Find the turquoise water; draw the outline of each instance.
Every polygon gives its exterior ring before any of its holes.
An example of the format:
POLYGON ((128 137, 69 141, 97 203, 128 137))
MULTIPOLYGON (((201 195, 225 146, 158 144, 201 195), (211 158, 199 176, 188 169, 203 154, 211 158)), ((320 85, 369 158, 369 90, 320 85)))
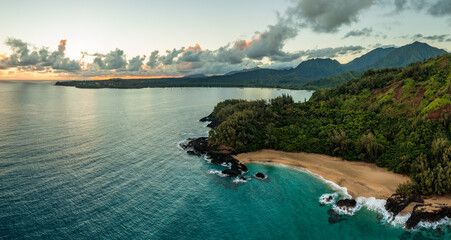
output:
POLYGON ((244 183, 238 183, 208 172, 224 168, 211 165, 201 158, 188 155, 177 147, 178 142, 189 137, 206 136, 208 129, 198 120, 210 113, 216 103, 228 98, 267 99, 286 93, 290 94, 298 101, 310 98, 311 92, 268 89, 208 88, 178 88, 125 90, 109 89, 94 90, 59 87, 46 83, 0 83, 0 239, 256 239, 426 239, 430 237, 442 239, 448 236, 439 231, 417 232, 410 233, 379 220, 377 213, 364 209, 338 223, 329 224, 327 212, 331 206, 320 207, 318 199, 322 194, 335 192, 328 185, 308 174, 290 168, 249 163, 250 174, 260 171, 269 175, 270 182, 254 180, 244 183))

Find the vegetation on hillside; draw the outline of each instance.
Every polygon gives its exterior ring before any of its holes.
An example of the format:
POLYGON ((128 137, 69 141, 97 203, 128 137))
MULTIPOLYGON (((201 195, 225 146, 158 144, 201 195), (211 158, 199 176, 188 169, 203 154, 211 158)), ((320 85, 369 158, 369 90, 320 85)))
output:
POLYGON ((399 187, 398 191, 403 194, 414 192, 425 194, 441 194, 451 192, 451 55, 446 55, 426 61, 415 63, 404 69, 371 70, 364 73, 360 79, 353 80, 333 89, 317 91, 307 103, 295 103, 291 97, 285 95, 266 102, 262 100, 258 101, 227 100, 218 104, 211 113, 222 123, 209 133, 209 143, 213 145, 223 144, 231 147, 237 152, 247 152, 265 148, 271 148, 284 151, 299 151, 326 154, 341 157, 350 161, 362 161, 371 162, 395 172, 409 175, 412 181, 399 187))

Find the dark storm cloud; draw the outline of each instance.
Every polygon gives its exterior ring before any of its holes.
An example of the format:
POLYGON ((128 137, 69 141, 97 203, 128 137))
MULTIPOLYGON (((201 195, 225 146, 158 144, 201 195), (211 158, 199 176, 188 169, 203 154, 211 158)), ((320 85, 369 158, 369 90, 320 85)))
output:
POLYGON ((268 26, 268 31, 259 34, 257 38, 252 41, 248 47, 247 52, 247 56, 252 59, 260 60, 264 57, 268 57, 271 58, 284 56, 288 54, 282 51, 286 41, 293 38, 297 36, 297 29, 288 26, 283 23, 284 22, 280 22, 276 25, 272 25, 268 26))
POLYGON ((401 11, 407 9, 412 9, 420 11, 424 11, 429 14, 433 16, 451 16, 451 0, 399 0, 395 0, 395 6, 397 11, 401 11))
POLYGON ((240 40, 235 42, 234 47, 230 48, 229 45, 224 46, 219 48, 216 52, 216 57, 217 61, 224 63, 235 64, 239 64, 243 62, 243 60, 246 56, 246 55, 245 51, 243 51, 246 45, 246 43, 244 40, 240 40))
POLYGON ((349 32, 345 34, 343 38, 356 37, 364 36, 366 37, 370 36, 373 30, 371 29, 373 28, 364 28, 360 30, 355 30, 349 31, 349 32))
POLYGON ((451 15, 451 0, 439 0, 431 5, 430 7, 429 5, 428 11, 431 15, 438 16, 447 16, 451 15))
POLYGON ((295 5, 287 10, 288 17, 294 20, 302 27, 309 27, 316 32, 336 32, 343 25, 348 25, 354 22, 357 22, 359 14, 364 10, 372 6, 375 2, 375 0, 336 0, 332 1, 328 0, 299 0, 295 5))

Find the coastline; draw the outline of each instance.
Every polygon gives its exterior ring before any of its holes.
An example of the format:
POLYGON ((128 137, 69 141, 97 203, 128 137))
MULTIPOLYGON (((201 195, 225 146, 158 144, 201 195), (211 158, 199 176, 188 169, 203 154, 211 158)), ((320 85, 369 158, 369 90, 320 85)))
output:
MULTIPOLYGON (((344 161, 342 159, 325 155, 312 153, 294 152, 285 152, 266 149, 255 152, 238 154, 234 157, 240 162, 244 164, 250 163, 279 164, 303 168, 314 174, 318 175, 327 180, 347 189, 348 193, 354 198, 360 197, 382 199, 386 199, 396 192, 396 189, 399 184, 409 181, 407 176, 390 172, 385 168, 377 167, 375 164, 363 162, 344 161)), ((424 199, 425 203, 434 203, 445 204, 451 207, 451 193, 444 196, 428 197, 424 199)), ((402 213, 412 212, 413 206, 408 206, 402 213)))

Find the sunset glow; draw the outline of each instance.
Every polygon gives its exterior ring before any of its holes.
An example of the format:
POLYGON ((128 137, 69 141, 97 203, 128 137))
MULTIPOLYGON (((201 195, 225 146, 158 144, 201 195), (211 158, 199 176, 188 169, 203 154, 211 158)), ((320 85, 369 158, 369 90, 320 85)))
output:
MULTIPOLYGON (((25 14, 22 19, 28 23, 2 21, 0 39, 0 79, 64 79, 151 78, 181 76, 201 74, 210 76, 257 67, 275 69, 295 67, 303 61, 314 58, 330 58, 345 63, 378 47, 402 46, 419 40, 447 51, 451 51, 451 15, 440 4, 447 4, 449 0, 434 0, 420 6, 410 1, 400 3, 352 0, 329 4, 325 1, 302 0, 288 1, 252 0, 241 5, 246 11, 228 6, 217 7, 212 3, 201 5, 183 3, 177 16, 164 21, 164 17, 171 16, 167 3, 156 3, 140 2, 139 8, 132 5, 120 5, 118 10, 123 16, 119 22, 116 12, 98 11, 88 16, 97 16, 105 21, 93 21, 93 17, 79 18, 78 11, 92 11, 74 3, 63 9, 49 0, 38 3, 1 2, 0 6, 3 10, 5 19, 13 19, 12 13, 17 9, 22 9, 25 14), (47 17, 56 12, 65 19, 64 24, 47 17), (206 16, 210 16, 210 20, 200 16, 193 16, 188 13, 200 11, 206 16), (41 23, 48 26, 43 32, 36 32, 41 23), (144 9, 152 9, 152 14, 145 13, 144 9), (36 15, 39 11, 46 14, 36 15), (182 21, 184 27, 178 27, 182 21), (120 27, 122 34, 117 34, 120 27), (92 22, 100 24, 100 28, 92 22)), ((102 9, 101 1, 91 4, 102 9)))

